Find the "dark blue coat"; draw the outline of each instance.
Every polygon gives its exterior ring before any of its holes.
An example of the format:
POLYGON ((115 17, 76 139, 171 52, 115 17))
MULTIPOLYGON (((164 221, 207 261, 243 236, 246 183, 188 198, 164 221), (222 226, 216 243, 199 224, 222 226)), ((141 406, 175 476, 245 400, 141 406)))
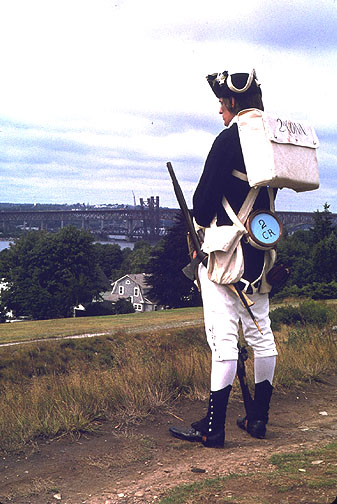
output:
MULTIPOLYGON (((240 209, 250 189, 249 183, 231 175, 234 169, 246 174, 237 126, 235 122, 231 127, 222 131, 215 140, 206 160, 204 170, 193 197, 193 214, 199 226, 208 227, 215 216, 217 216, 217 225, 231 225, 232 221, 228 217, 222 205, 222 197, 226 197, 236 214, 240 209)), ((264 252, 256 249, 242 241, 245 263, 245 271, 243 277, 249 281, 254 281, 261 274, 264 262, 264 252)), ((267 188, 261 188, 253 209, 269 209, 270 205, 267 188)))

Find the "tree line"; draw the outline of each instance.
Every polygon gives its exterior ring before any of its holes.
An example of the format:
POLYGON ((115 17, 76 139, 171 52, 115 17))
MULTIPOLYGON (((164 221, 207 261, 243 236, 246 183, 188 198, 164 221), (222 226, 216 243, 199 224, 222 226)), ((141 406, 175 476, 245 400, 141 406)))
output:
POLYGON ((80 304, 87 304, 93 301, 100 301, 100 294, 111 289, 111 282, 127 273, 144 271, 152 246, 146 242, 136 243, 134 249, 127 248, 123 250, 116 244, 105 244, 95 243, 91 233, 69 226, 55 233, 44 231, 31 231, 17 239, 6 249, 0 253, 0 278, 3 286, 0 297, 0 320, 5 321, 7 311, 12 311, 15 317, 25 316, 34 319, 60 318, 72 316, 74 307, 80 304))
MULTIPOLYGON (((313 215, 313 225, 311 229, 298 231, 288 235, 286 228, 277 247, 277 264, 283 264, 290 269, 290 275, 285 285, 272 289, 270 296, 276 300, 281 300, 288 297, 299 297, 317 299, 326 299, 337 298, 337 227, 333 225, 332 216, 329 205, 325 203, 322 211, 317 210, 313 215)), ((201 303, 200 296, 195 285, 183 275, 181 269, 188 263, 188 251, 186 237, 186 229, 181 219, 175 226, 170 229, 169 234, 163 242, 162 247, 153 252, 149 261, 147 270, 150 275, 151 294, 156 297, 164 304, 174 307, 192 306, 201 303)))
MULTIPOLYGON (((36 319, 67 317, 72 316, 74 306, 100 300, 101 293, 111 289, 111 282, 129 273, 147 273, 150 290, 149 296, 159 304, 172 308, 201 305, 201 299, 196 285, 184 276, 181 269, 188 264, 189 259, 185 225, 179 212, 175 224, 164 238, 154 245, 144 241, 136 242, 133 251, 129 248, 121 249, 119 245, 94 243, 94 238, 90 233, 73 227, 67 227, 55 233, 43 231, 32 231, 17 239, 11 246, 0 253, 0 277, 6 288, 1 291, 0 306, 0 318, 4 322, 6 310, 12 310, 16 317, 27 316, 36 319)), ((291 275, 286 285, 272 291, 271 295, 278 299, 291 296, 300 296, 319 299, 337 298, 337 229, 333 227, 329 205, 325 203, 323 211, 314 212, 314 224, 312 229, 305 231, 298 231, 289 236, 286 232, 278 246, 278 261, 290 267, 291 275)))
POLYGON ((290 267, 291 273, 286 285, 273 293, 276 299, 281 299, 287 297, 294 296, 306 297, 316 299, 326 299, 337 298, 337 227, 333 225, 331 212, 329 211, 330 206, 326 202, 322 210, 313 213, 314 223, 312 228, 306 231, 298 231, 290 235, 285 235, 277 248, 278 260, 290 267))

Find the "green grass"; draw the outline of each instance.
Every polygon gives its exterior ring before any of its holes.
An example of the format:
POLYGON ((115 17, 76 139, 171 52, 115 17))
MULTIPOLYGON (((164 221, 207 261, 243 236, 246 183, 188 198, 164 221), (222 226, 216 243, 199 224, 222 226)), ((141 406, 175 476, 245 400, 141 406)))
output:
POLYGON ((167 492, 167 496, 162 497, 159 504, 212 504, 216 502, 226 503, 229 502, 236 503, 241 502, 237 497, 233 497, 233 493, 228 491, 228 487, 229 483, 234 489, 233 480, 240 480, 235 483, 237 484, 242 485, 242 476, 235 474, 230 476, 205 479, 202 481, 189 484, 180 485, 167 492), (221 496, 221 500, 217 499, 221 496))
MULTIPOLYGON (((293 473, 299 471, 299 469, 310 470, 316 468, 313 466, 319 466, 322 464, 327 468, 327 464, 336 463, 337 443, 331 443, 322 448, 311 450, 302 450, 295 453, 275 454, 270 457, 270 462, 277 467, 280 472, 287 473, 293 473), (319 460, 321 463, 317 463, 319 460), (317 462, 314 465, 313 462, 317 462)), ((332 468, 337 473, 337 466, 333 465, 332 468)))
MULTIPOLYGON (((202 307, 195 307, 179 309, 167 310, 154 312, 136 313, 122 315, 70 318, 33 321, 28 321, 13 323, 0 324, 0 345, 6 343, 24 342, 36 339, 45 339, 63 337, 86 334, 114 334, 119 331, 138 332, 149 332, 167 325, 176 326, 183 324, 197 326, 203 326, 203 316, 202 307)), ((271 305, 272 309, 285 305, 283 304, 271 305)), ((333 299, 328 305, 336 306, 333 299)))
POLYGON ((301 502, 322 503, 332 502, 336 496, 336 461, 337 443, 330 444, 314 450, 305 450, 295 453, 273 454, 269 460, 276 468, 267 472, 244 474, 232 474, 225 477, 207 478, 192 484, 179 485, 171 489, 160 499, 159 504, 213 504, 217 503, 260 504, 301 502))
POLYGON ((295 453, 275 454, 270 458, 271 463, 278 469, 269 478, 269 483, 276 491, 281 492, 298 491, 299 489, 324 490, 337 488, 336 478, 337 472, 336 460, 337 446, 337 442, 333 442, 325 446, 311 450, 301 450, 295 453))
POLYGON ((0 387, 7 383, 25 383, 33 378, 40 378, 47 376, 69 375, 72 371, 95 372, 100 372, 108 370, 126 368, 131 364, 133 358, 134 365, 140 369, 151 363, 162 366, 162 361, 168 361, 178 354, 185 355, 193 351, 201 355, 208 350, 203 328, 195 327, 180 328, 152 330, 152 332, 130 333, 119 331, 112 335, 88 338, 51 340, 43 339, 36 342, 27 341, 25 345, 21 345, 0 347, 0 387))
POLYGON ((110 316, 86 317, 32 321, 28 321, 12 323, 0 324, 0 344, 18 342, 28 341, 36 339, 44 339, 71 336, 85 334, 95 334, 99 333, 113 334, 119 331, 129 331, 133 332, 146 331, 152 331, 163 326, 186 324, 199 326, 203 324, 203 320, 202 307, 190 308, 149 312, 110 316))

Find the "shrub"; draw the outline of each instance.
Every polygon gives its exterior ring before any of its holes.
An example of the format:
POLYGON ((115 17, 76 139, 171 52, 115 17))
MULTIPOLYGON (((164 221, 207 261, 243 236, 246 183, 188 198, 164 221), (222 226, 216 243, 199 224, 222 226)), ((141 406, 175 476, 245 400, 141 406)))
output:
POLYGON ((315 282, 312 286, 312 298, 315 299, 337 299, 337 281, 333 281, 329 283, 323 283, 315 282))
POLYGON ((316 282, 299 287, 296 285, 286 286, 280 291, 272 295, 273 301, 280 301, 286 298, 291 297, 302 297, 316 299, 337 299, 337 281, 332 281, 328 283, 322 282, 316 282))
POLYGON ((289 306, 277 308, 271 312, 270 316, 273 329, 278 330, 282 324, 289 325, 298 324, 303 325, 310 324, 322 327, 332 320, 334 316, 332 309, 328 306, 321 303, 318 303, 312 300, 310 300, 299 304, 298 308, 294 306, 289 306))
POLYGON ((135 310, 132 303, 129 300, 121 298, 115 303, 114 309, 116 314, 122 314, 133 313, 136 311, 135 310))
POLYGON ((334 315, 330 307, 324 304, 313 301, 307 301, 299 304, 299 311, 302 319, 302 323, 316 325, 322 327, 332 320, 334 315))
POLYGON ((270 313, 270 317, 272 325, 273 330, 278 330, 282 324, 291 325, 301 321, 299 312, 297 307, 290 306, 283 307, 277 308, 270 313))

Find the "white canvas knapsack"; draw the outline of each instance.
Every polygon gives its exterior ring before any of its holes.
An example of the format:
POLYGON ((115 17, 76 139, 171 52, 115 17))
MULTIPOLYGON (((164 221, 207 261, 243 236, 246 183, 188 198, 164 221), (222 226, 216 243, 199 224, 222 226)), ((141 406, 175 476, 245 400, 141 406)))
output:
POLYGON ((316 152, 319 142, 314 129, 308 124, 301 121, 293 121, 269 114, 257 109, 247 109, 238 113, 237 120, 239 134, 249 185, 253 187, 268 186, 278 188, 290 188, 298 192, 313 190, 319 188, 319 176, 316 152))

